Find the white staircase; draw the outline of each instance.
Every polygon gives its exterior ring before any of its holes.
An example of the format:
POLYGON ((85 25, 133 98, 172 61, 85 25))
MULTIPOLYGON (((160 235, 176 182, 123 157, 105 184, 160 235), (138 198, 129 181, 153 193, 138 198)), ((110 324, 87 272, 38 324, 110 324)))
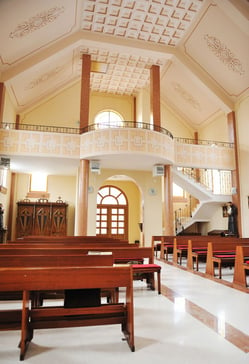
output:
POLYGON ((192 178, 188 176, 177 170, 177 168, 173 168, 173 181, 183 189, 190 193, 194 197, 199 200, 199 204, 197 205, 194 211, 192 211, 192 217, 181 217, 181 224, 185 229, 191 225, 196 222, 205 222, 209 221, 214 212, 217 208, 217 206, 221 206, 230 201, 231 201, 231 195, 218 195, 209 190, 203 185, 197 182, 192 178))

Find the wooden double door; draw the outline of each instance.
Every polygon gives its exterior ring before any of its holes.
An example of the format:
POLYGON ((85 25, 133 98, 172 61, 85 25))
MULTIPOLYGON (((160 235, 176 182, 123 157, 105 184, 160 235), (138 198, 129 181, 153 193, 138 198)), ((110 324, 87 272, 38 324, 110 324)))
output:
POLYGON ((121 239, 128 240, 128 205, 116 205, 102 204, 97 206, 96 227, 96 235, 99 236, 99 235, 109 237, 121 239))

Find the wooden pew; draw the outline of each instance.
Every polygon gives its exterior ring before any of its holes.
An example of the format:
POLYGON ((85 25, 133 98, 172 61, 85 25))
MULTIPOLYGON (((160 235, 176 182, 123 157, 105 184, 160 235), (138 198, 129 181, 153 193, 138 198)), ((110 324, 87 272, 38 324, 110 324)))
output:
POLYGON ((199 269, 199 262, 200 258, 206 262, 207 251, 208 243, 210 241, 192 241, 190 238, 188 241, 187 260, 187 269, 190 270, 194 270, 194 263, 196 263, 196 271, 200 270, 199 269))
POLYGON ((54 243, 59 242, 57 243, 70 242, 76 242, 83 243, 87 242, 102 243, 116 243, 117 245, 121 244, 122 245, 139 245, 137 244, 129 243, 128 240, 114 238, 102 236, 43 236, 40 235, 36 236, 28 236, 20 238, 17 239, 12 241, 8 241, 7 244, 11 243, 34 243, 32 244, 41 243, 49 243, 53 242, 54 243))
MULTIPOLYGON (((32 339, 36 329, 98 325, 119 324, 131 350, 135 351, 134 335, 133 288, 132 267, 130 265, 117 267, 85 267, 29 268, 0 268, 0 291, 23 291, 22 306, 21 313, 8 310, 1 312, 1 316, 13 321, 13 316, 15 317, 21 314, 20 360, 24 360, 25 354, 29 343, 32 339), (76 307, 69 308, 58 306, 50 307, 34 308, 29 304, 32 291, 52 290, 97 289, 107 287, 125 287, 126 291, 125 296, 125 302, 114 304, 103 304, 93 307, 76 307)), ((9 329, 10 325, 5 319, 5 327, 2 323, 2 329, 9 329)))
POLYGON ((216 262, 218 266, 218 270, 219 274, 218 275, 221 280, 222 276, 222 267, 224 264, 234 266, 235 258, 236 247, 241 244, 241 242, 237 240, 233 241, 219 242, 209 242, 208 245, 207 257, 206 266, 206 275, 209 276, 215 276, 214 262, 215 264, 216 262))
MULTIPOLYGON (((89 255, 20 255, 0 255, 0 267, 22 268, 47 267, 75 267, 98 266, 113 266, 113 255, 110 253, 101 254, 89 255)), ((45 292, 36 292, 36 294, 32 295, 32 306, 41 306, 45 298, 54 298, 64 299, 64 292, 56 292, 51 293, 45 292)), ((19 300, 21 297, 21 291, 17 292, 0 292, 0 300, 19 300)), ((108 301, 113 302, 117 301, 118 293, 116 290, 111 290, 106 287, 106 289, 102 291, 102 296, 106 297, 108 301)))
POLYGON ((236 253, 234 269, 233 286, 236 288, 246 288, 247 286, 246 272, 249 272, 249 246, 238 245, 236 248, 236 253))
POLYGON ((0 247, 0 255, 51 255, 84 255, 91 251, 92 252, 112 252, 114 261, 114 263, 121 264, 127 263, 134 264, 134 279, 139 275, 145 278, 149 287, 153 290, 155 289, 155 281, 154 274, 157 273, 158 293, 161 294, 161 266, 157 264, 154 264, 154 254, 151 247, 132 247, 128 246, 122 247, 111 246, 99 244, 87 244, 83 245, 79 244, 68 245, 68 246, 58 244, 50 246, 38 245, 31 246, 25 244, 20 247, 20 245, 17 246, 8 244, 0 247), (148 259, 148 264, 136 264, 137 263, 143 263, 144 259, 148 259))

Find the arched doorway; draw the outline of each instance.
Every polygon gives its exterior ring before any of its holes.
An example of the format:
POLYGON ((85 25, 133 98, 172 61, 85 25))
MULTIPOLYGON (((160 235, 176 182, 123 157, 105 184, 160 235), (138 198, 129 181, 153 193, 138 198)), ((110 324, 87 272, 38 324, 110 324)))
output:
POLYGON ((126 196, 123 191, 119 188, 111 185, 107 185, 99 189, 97 196, 97 203, 96 226, 96 235, 128 240, 128 201, 126 196))

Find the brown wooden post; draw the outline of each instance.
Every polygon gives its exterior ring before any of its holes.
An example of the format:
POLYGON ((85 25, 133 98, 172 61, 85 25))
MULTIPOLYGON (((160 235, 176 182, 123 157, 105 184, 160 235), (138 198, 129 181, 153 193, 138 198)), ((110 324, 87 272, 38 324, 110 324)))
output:
POLYGON ((240 192, 239 167, 238 146, 237 138, 236 121, 235 112, 233 111, 229 113, 228 112, 227 117, 229 139, 230 143, 234 143, 235 163, 235 168, 232 172, 232 185, 233 189, 232 194, 232 203, 236 206, 238 211, 237 220, 238 235, 241 236, 242 229, 241 226, 241 213, 240 192))
POLYGON ((161 122, 160 101, 160 67, 155 65, 153 65, 150 70, 150 102, 151 122, 153 123, 154 127, 159 128, 161 127, 161 122))
POLYGON ((89 115, 90 93, 90 82, 91 60, 91 56, 87 54, 83 54, 82 59, 82 66, 81 87, 81 92, 80 113, 80 127, 81 131, 89 125, 89 115))
POLYGON ((3 113, 4 109, 5 95, 5 86, 3 82, 0 82, 0 124, 4 123, 3 122, 3 113))
POLYGON ((19 128, 20 122, 20 114, 17 114, 16 117, 15 127, 18 131, 19 128))
MULTIPOLYGON (((200 169, 198 168, 196 168, 196 182, 200 182, 200 169)), ((194 134, 195 144, 198 144, 198 132, 195 132, 194 134)))
POLYGON ((77 193, 78 199, 77 198, 76 220, 76 228, 75 235, 87 235, 87 223, 88 201, 88 197, 89 175, 89 161, 83 159, 80 161, 80 165, 78 175, 78 189, 77 193))
POLYGON ((174 235, 173 212, 173 182, 172 167, 169 165, 165 165, 164 180, 164 207, 163 205, 164 211, 164 215, 163 213, 164 219, 164 229, 165 227, 164 235, 174 235))

